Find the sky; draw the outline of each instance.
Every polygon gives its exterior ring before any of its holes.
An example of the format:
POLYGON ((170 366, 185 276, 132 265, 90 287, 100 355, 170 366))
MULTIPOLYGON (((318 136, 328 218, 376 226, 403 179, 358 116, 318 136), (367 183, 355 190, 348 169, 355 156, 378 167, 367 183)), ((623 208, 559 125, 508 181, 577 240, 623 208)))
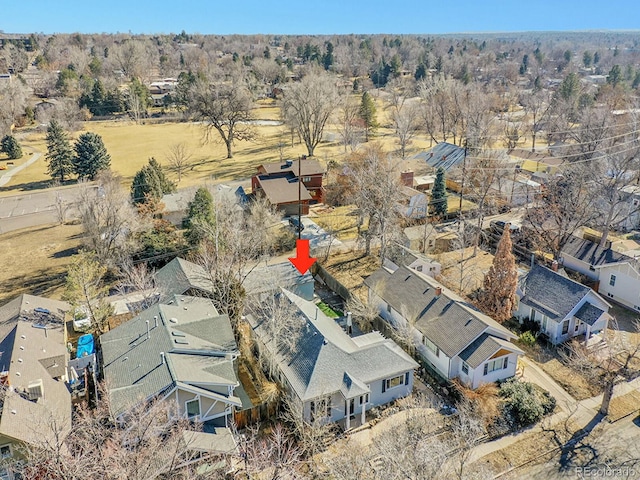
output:
POLYGON ((640 0, 523 0, 460 0, 456 1, 436 0, 314 0, 110 0, 106 1, 84 0, 0 0, 0 30, 9 33, 104 33, 178 33, 183 30, 189 33, 216 34, 347 34, 351 33, 430 34, 472 32, 559 31, 574 30, 640 30, 640 0))

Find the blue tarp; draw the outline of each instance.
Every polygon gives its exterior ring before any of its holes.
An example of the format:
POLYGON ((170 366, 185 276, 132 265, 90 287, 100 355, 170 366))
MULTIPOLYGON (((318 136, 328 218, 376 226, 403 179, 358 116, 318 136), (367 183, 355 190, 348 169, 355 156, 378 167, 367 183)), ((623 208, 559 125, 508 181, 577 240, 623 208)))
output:
POLYGON ((94 353, 94 339, 92 334, 85 334, 80 337, 78 341, 77 352, 77 358, 82 358, 82 357, 90 355, 94 353))

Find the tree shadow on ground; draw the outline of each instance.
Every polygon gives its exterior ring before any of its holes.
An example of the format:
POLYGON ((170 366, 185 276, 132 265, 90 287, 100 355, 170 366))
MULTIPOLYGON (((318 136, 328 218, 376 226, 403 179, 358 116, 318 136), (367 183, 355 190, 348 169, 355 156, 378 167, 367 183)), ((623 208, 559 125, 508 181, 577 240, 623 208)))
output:
POLYGON ((596 427, 601 423, 605 416, 597 413, 585 427, 574 432, 570 439, 565 442, 561 445, 561 455, 560 457, 558 471, 562 473, 574 472, 576 467, 582 467, 586 465, 591 465, 598 461, 600 453, 593 443, 597 436, 590 435, 596 427))
POLYGON ((52 258, 56 258, 56 259, 68 257, 72 256, 78 253, 78 248, 76 247, 71 247, 57 252, 55 252, 49 257, 52 258))
POLYGON ((23 275, 10 278, 3 282, 4 291, 0 298, 0 304, 22 293, 28 293, 34 295, 48 296, 53 292, 64 285, 66 276, 66 272, 59 270, 41 270, 28 275, 30 276, 23 275))
POLYGON ((18 192, 20 191, 24 192, 26 191, 41 190, 52 187, 50 179, 45 181, 37 181, 18 184, 8 186, 4 187, 0 187, 0 192, 7 192, 14 191, 18 192))

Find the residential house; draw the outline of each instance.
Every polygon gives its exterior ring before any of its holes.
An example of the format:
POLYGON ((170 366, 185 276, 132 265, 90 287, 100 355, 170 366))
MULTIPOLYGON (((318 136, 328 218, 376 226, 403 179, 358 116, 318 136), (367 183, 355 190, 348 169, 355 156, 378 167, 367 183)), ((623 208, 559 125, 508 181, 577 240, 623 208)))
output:
POLYGON ((435 170, 441 167, 446 171, 448 171, 462 165, 465 155, 465 149, 463 148, 447 142, 440 142, 432 148, 413 157, 417 159, 425 160, 428 166, 435 170))
POLYGON ((287 215, 293 215, 298 214, 300 204, 302 214, 308 214, 310 203, 322 203, 324 199, 324 193, 323 180, 325 171, 317 160, 307 159, 296 161, 288 160, 282 163, 263 164, 258 167, 256 175, 252 177, 252 190, 254 194, 266 197, 272 205, 276 206, 287 215), (298 179, 302 180, 302 185, 299 184, 298 179))
MULTIPOLYGON (((240 279, 247 295, 261 295, 267 292, 274 292, 281 286, 308 300, 313 299, 314 291, 314 280, 311 273, 300 274, 296 268, 288 261, 281 263, 257 267, 247 271, 243 279, 240 279)), ((176 258, 156 272, 156 282, 161 293, 164 298, 176 295, 188 295, 210 297, 213 293, 214 289, 209 276, 203 267, 181 258, 176 258)))
POLYGON ((640 225, 640 185, 628 185, 621 188, 619 193, 621 197, 626 202, 622 205, 624 209, 621 213, 624 218, 620 228, 627 230, 632 230, 637 229, 640 225))
POLYGON ((369 304, 376 307, 381 317, 395 328, 403 330, 409 329, 419 354, 434 371, 445 379, 456 379, 473 389, 483 384, 506 379, 515 375, 518 357, 524 353, 510 341, 517 336, 504 327, 466 302, 460 297, 423 273, 402 266, 393 272, 382 267, 364 280, 368 290, 369 304))
POLYGON ((171 300, 152 306, 135 317, 104 334, 100 338, 103 374, 113 410, 118 417, 138 403, 152 399, 175 400, 180 415, 219 426, 227 426, 234 408, 242 408, 241 394, 242 388, 238 379, 235 361, 239 354, 232 328, 227 316, 218 314, 211 300, 205 298, 176 295, 171 300))
POLYGON ((401 200, 397 207, 400 214, 407 219, 423 219, 427 217, 428 209, 428 203, 429 201, 426 193, 421 192, 413 188, 405 186, 400 187, 401 200))
POLYGON ((0 479, 14 479, 10 462, 21 460, 21 447, 26 444, 39 445, 46 441, 50 446, 60 441, 71 428, 71 396, 67 384, 67 364, 69 357, 64 339, 64 315, 70 308, 68 303, 25 294, 0 307, 0 385, 3 391, 0 406, 0 454, 3 461, 0 465, 0 479))
POLYGON ((351 337, 332 319, 328 317, 313 303, 283 289, 279 295, 281 300, 289 302, 296 312, 296 317, 301 323, 302 330, 298 336, 288 341, 294 344, 286 347, 274 338, 268 326, 269 316, 259 312, 253 312, 247 316, 259 349, 271 357, 276 365, 276 377, 286 390, 294 404, 300 408, 304 420, 309 422, 319 418, 324 422, 344 422, 345 429, 349 429, 354 421, 365 422, 365 412, 374 407, 384 405, 396 399, 409 395, 413 387, 413 376, 417 363, 394 342, 377 332, 351 337))
POLYGON ((602 247, 597 243, 590 240, 572 236, 566 244, 562 251, 561 263, 566 268, 579 272, 595 282, 595 289, 604 296, 631 309, 640 310, 640 266, 637 259, 611 249, 611 241, 602 247))
POLYGON ((518 303, 515 315, 521 321, 527 318, 540 324, 540 332, 547 337, 552 344, 558 344, 575 337, 580 337, 589 345, 602 341, 610 318, 608 312, 610 305, 603 298, 590 288, 575 281, 557 272, 540 265, 535 265, 521 280, 517 291, 518 303))
POLYGON ((165 102, 165 97, 175 90, 175 89, 178 84, 178 80, 174 78, 167 78, 162 80, 153 82, 148 86, 149 92, 153 106, 164 106, 165 102))
POLYGON ((394 244, 388 249, 386 257, 383 261, 383 266, 393 272, 401 266, 405 266, 419 272, 423 272, 431 277, 436 278, 441 272, 441 264, 427 256, 399 244, 394 244))
POLYGON ((555 173, 559 165, 563 164, 563 159, 554 157, 547 153, 536 152, 526 149, 516 148, 508 152, 509 156, 512 160, 517 162, 521 170, 536 173, 536 172, 555 173))
POLYGON ((436 227, 428 222, 423 225, 417 225, 404 228, 402 235, 402 242, 404 246, 414 251, 427 252, 444 252, 452 250, 453 247, 458 238, 456 232, 445 228, 436 227))

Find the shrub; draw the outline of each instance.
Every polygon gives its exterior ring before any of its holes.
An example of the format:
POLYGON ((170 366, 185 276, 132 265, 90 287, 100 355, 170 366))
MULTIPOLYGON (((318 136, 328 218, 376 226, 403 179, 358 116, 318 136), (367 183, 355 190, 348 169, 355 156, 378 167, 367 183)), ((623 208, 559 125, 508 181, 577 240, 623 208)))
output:
POLYGON ((519 342, 524 345, 528 346, 532 347, 531 346, 535 345, 536 341, 536 337, 529 331, 525 331, 524 333, 520 334, 519 338, 519 342))
POLYGON ((529 331, 534 334, 540 331, 540 325, 538 322, 528 319, 530 318, 525 318, 522 323, 521 330, 522 331, 524 332, 529 331))
POLYGON ((516 379, 511 379, 502 383, 500 390, 500 396, 504 398, 505 403, 504 405, 507 415, 511 417, 512 422, 518 427, 522 427, 530 425, 537 422, 546 414, 550 413, 555 407, 555 398, 551 397, 548 392, 544 392, 536 388, 533 384, 519 381, 516 379))

